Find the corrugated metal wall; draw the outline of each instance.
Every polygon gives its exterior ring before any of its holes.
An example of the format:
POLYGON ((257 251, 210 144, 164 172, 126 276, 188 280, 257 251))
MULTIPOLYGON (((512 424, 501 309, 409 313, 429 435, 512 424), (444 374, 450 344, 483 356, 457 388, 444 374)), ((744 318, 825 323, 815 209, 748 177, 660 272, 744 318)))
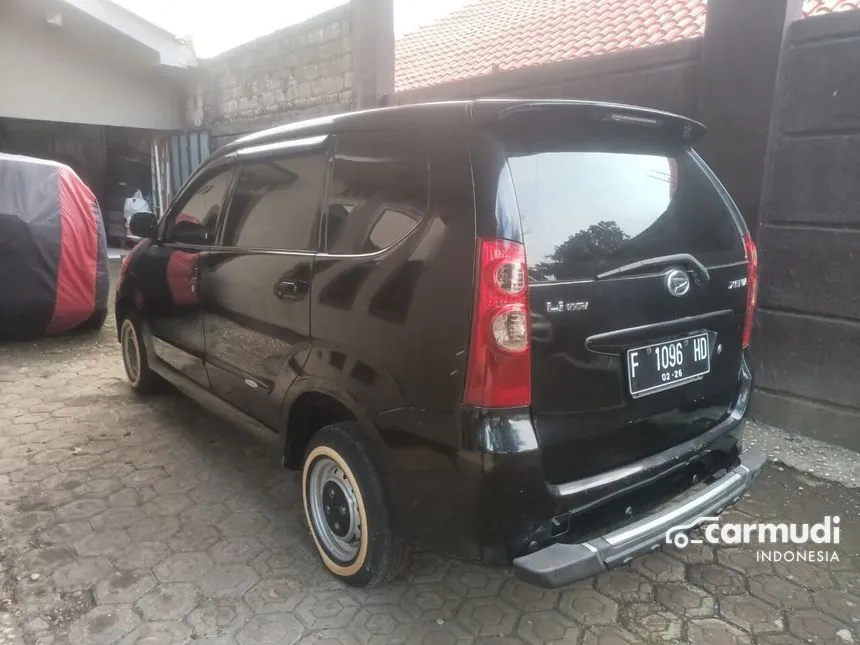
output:
POLYGON ((205 130, 178 132, 170 136, 169 145, 170 177, 170 194, 175 195, 184 183, 191 175, 210 154, 210 141, 209 132, 205 130))

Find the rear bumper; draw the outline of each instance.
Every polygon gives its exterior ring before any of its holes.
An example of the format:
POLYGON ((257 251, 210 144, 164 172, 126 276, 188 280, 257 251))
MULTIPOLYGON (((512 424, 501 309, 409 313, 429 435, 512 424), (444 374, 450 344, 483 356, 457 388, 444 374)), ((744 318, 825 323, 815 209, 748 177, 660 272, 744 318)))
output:
POLYGON ((666 533, 670 528, 682 526, 686 529, 696 526, 696 519, 716 515, 738 500, 757 478, 767 459, 760 449, 752 448, 741 454, 739 464, 710 485, 690 495, 681 498, 655 512, 619 529, 578 544, 555 543, 535 552, 514 559, 513 563, 516 574, 528 582, 545 587, 555 588, 595 575, 606 569, 624 564, 638 556, 657 549, 666 542, 666 533))

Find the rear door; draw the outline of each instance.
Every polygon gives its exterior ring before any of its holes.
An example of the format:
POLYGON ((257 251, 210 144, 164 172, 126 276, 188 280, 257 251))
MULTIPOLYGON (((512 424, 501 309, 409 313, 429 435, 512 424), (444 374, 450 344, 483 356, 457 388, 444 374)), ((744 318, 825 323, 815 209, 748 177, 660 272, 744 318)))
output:
POLYGON ((549 479, 558 482, 593 475, 651 455, 709 429, 725 415, 738 393, 747 275, 741 222, 699 158, 683 145, 683 137, 640 119, 583 118, 559 111, 527 113, 505 124, 508 167, 519 207, 530 274, 530 297, 533 316, 532 409, 549 479))
POLYGON ((313 263, 318 244, 321 212, 327 165, 326 137, 314 138, 240 151, 235 183, 218 243, 201 267, 201 292, 206 344, 206 365, 213 392, 272 428, 277 424, 284 394, 304 366, 310 339, 310 287, 313 263))

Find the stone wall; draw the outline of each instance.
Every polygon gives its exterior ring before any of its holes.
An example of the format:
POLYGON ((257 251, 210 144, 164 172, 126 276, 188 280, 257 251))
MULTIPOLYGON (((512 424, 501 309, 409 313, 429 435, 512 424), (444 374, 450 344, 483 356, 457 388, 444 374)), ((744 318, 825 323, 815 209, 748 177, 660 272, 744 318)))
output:
POLYGON ((201 88, 203 104, 203 125, 211 130, 213 149, 241 135, 278 124, 353 109, 353 5, 349 2, 299 24, 282 29, 203 62, 201 88))
POLYGON ((798 20, 790 26, 782 57, 758 235, 761 277, 757 326, 753 341, 757 386, 751 409, 758 420, 860 450, 860 268, 860 183, 860 84, 856 81, 860 51, 860 10, 798 20))

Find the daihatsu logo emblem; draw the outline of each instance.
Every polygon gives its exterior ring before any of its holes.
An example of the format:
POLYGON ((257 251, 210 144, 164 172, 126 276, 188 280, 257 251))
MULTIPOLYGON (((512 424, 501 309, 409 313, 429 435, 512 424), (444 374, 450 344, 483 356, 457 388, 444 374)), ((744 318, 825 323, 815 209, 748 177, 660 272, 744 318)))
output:
POLYGON ((676 269, 672 269, 666 273, 666 285, 667 289, 672 296, 679 297, 686 295, 690 289, 690 281, 688 275, 683 271, 676 269))

